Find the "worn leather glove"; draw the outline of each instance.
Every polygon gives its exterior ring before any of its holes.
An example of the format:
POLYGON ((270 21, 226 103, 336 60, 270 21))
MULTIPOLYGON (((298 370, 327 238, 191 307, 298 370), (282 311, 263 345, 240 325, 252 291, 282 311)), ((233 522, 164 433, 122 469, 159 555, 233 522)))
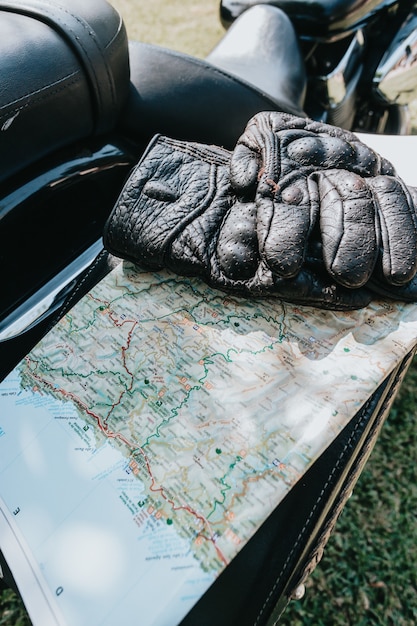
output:
MULTIPOLYGON (((167 268, 181 275, 199 276, 212 286, 231 293, 256 296, 276 296, 286 301, 333 309, 355 309, 370 303, 372 295, 366 288, 349 289, 337 284, 327 273, 313 245, 306 255, 300 271, 290 277, 283 276, 264 260, 263 251, 265 239, 263 221, 259 222, 259 210, 255 201, 237 197, 230 184, 230 153, 218 147, 178 141, 159 136, 154 139, 127 182, 105 227, 104 242, 107 249, 115 255, 132 261, 147 269, 167 268)), ((293 239, 305 247, 305 231, 292 233, 293 239)), ((275 221, 273 228, 281 229, 279 223, 275 221)))
POLYGON ((286 279, 299 274, 305 263, 311 263, 313 256, 317 264, 323 263, 327 272, 338 284, 355 289, 364 285, 385 296, 407 300, 417 300, 417 219, 416 214, 417 190, 407 186, 395 173, 394 167, 358 139, 354 134, 332 126, 278 112, 264 112, 256 115, 250 120, 232 155, 231 164, 231 182, 239 197, 254 200, 256 205, 259 254, 273 273, 286 279))

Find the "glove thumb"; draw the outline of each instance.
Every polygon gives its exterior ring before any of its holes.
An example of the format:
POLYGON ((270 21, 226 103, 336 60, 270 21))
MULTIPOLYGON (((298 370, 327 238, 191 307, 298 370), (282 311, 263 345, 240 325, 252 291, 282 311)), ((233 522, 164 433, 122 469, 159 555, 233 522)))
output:
POLYGON ((260 160, 260 155, 242 143, 238 143, 235 148, 232 154, 230 164, 230 181, 232 186, 238 195, 242 195, 246 196, 254 194, 258 180, 258 176, 261 165, 260 160))

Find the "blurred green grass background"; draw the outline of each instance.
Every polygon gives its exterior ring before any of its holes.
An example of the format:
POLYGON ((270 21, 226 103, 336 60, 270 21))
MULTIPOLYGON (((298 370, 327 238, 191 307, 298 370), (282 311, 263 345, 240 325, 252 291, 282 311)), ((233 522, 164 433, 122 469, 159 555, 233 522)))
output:
MULTIPOLYGON (((292 602, 280 622, 284 626, 415 626, 417 622, 417 444, 416 416, 417 360, 411 367, 374 451, 339 521, 327 547, 322 561, 308 581, 306 596, 301 600, 292 602)), ((224 32, 219 21, 219 0, 110 0, 123 16, 130 38, 161 45, 201 57, 205 56, 224 32)), ((18 597, 9 589, 0 594, 0 626, 27 626, 30 622, 18 597)), ((131 623, 140 623, 134 616, 131 623)))

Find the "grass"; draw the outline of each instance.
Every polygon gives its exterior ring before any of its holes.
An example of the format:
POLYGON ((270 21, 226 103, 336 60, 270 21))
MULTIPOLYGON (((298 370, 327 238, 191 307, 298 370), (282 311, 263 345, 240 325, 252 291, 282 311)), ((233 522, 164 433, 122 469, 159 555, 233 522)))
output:
MULTIPOLYGON (((327 547, 322 561, 309 580, 305 599, 292 603, 281 620, 282 626, 414 626, 417 622, 417 432, 415 424, 417 410, 415 394, 417 387, 417 359, 411 367, 372 455, 339 521, 327 547)), ((113 0, 112 4, 123 14, 130 37, 165 46, 202 57, 210 50, 223 32, 218 19, 218 0, 113 0)), ((0 626, 27 626, 30 622, 20 601, 12 591, 6 590, 0 596, 0 626)))
POLYGON ((204 57, 221 37, 224 32, 219 20, 219 10, 220 0, 110 0, 114 7, 119 10, 124 19, 130 39, 134 39, 163 46, 197 56, 204 57))
POLYGON ((417 485, 416 481, 417 431, 415 427, 417 375, 417 364, 414 360, 370 459, 339 521, 327 547, 322 561, 310 579, 306 596, 302 601, 294 602, 282 621, 283 626, 365 626, 369 625, 392 626, 414 626, 417 622, 417 485))

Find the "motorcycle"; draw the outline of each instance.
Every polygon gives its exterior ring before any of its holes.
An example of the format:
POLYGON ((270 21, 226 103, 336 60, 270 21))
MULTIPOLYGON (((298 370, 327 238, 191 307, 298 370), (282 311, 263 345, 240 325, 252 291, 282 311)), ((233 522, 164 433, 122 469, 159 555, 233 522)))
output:
MULTIPOLYGON (((416 78, 415 59, 417 18, 414 3, 401 0, 369 1, 358 4, 354 2, 334 2, 318 3, 307 0, 293 2, 289 0, 266 0, 261 4, 282 10, 290 20, 296 33, 307 74, 307 86, 303 108, 310 117, 354 131, 370 133, 405 134, 410 132, 410 107, 416 99, 416 78)), ((259 3, 253 0, 221 0, 220 13, 222 23, 226 29, 247 10, 259 3)))
MULTIPOLYGON (((261 5, 248 8, 228 29, 224 37, 204 60, 155 46, 127 40, 125 26, 117 11, 104 0, 59 0, 0 0, 0 21, 3 76, 11 77, 1 94, 0 192, 1 256, 3 286, 0 313, 1 376, 5 376, 73 303, 107 270, 106 258, 101 257, 103 227, 127 177, 155 134, 233 148, 248 119, 260 110, 277 110, 299 115, 314 114, 308 64, 318 57, 304 53, 289 17, 277 7, 261 5)), ((362 470, 413 356, 409 354, 291 492, 186 616, 180 625, 274 625, 321 557, 325 543, 348 496, 362 470)), ((405 177, 413 177, 403 144, 413 137, 382 137, 378 150, 392 159, 405 177)), ((403 103, 389 110, 390 123, 376 125, 386 131, 406 113, 403 103)), ((6 561, 0 560, 5 581, 18 591, 6 561)), ((325 121, 336 120, 334 107, 327 107, 325 121)), ((362 58, 348 45, 350 59, 362 58)), ((352 64, 344 54, 344 62, 351 72, 352 64)))

